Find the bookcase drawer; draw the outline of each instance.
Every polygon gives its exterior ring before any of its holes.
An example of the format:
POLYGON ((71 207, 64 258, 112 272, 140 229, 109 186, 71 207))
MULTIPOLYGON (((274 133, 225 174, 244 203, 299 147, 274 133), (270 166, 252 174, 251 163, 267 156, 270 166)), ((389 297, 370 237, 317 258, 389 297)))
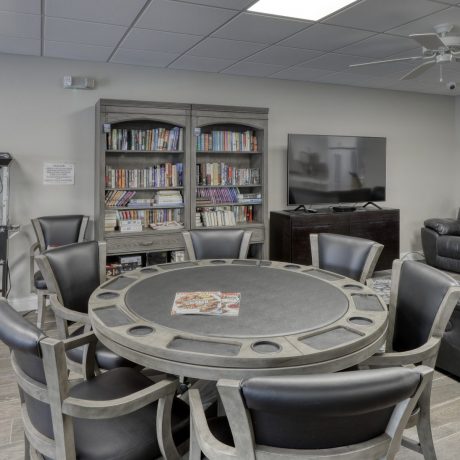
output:
POLYGON ((107 237, 107 254, 113 254, 147 252, 174 250, 179 250, 184 249, 184 242, 181 233, 170 233, 168 234, 160 234, 140 236, 138 234, 130 236, 111 237, 107 237))

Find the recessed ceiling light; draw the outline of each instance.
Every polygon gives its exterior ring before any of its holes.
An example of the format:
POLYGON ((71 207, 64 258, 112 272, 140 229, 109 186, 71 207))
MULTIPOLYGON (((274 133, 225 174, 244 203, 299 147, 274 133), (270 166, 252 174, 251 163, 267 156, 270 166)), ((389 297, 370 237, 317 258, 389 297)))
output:
POLYGON ((357 0, 260 0, 247 10, 249 11, 264 13, 274 15, 317 21, 350 4, 355 2, 357 0))

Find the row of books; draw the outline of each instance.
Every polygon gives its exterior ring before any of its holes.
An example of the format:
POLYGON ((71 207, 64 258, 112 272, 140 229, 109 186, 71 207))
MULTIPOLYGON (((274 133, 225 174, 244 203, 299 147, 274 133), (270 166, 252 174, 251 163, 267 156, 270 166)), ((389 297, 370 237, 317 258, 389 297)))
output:
POLYGON ((106 165, 105 178, 105 184, 106 188, 148 188, 177 187, 183 185, 183 163, 164 163, 141 169, 115 169, 106 165))
POLYGON ((198 220, 198 214, 203 227, 226 226, 234 226, 239 224, 252 223, 253 221, 253 207, 249 205, 249 206, 232 207, 228 206, 212 207, 207 207, 197 208, 197 222, 198 220))
POLYGON ((258 149, 257 137, 255 131, 248 130, 243 132, 227 131, 217 131, 217 130, 210 133, 203 133, 196 137, 196 147, 197 151, 215 151, 256 152, 258 149))
POLYGON ((147 198, 134 198, 136 194, 136 191, 128 191, 114 190, 112 191, 106 191, 105 198, 105 203, 106 207, 125 207, 140 208, 153 207, 156 205, 171 205, 171 206, 183 204, 183 197, 179 190, 164 191, 160 191, 154 194, 153 197, 147 198))
POLYGON ((144 129, 112 129, 107 135, 106 144, 107 150, 122 150, 127 151, 131 150, 152 151, 156 150, 163 151, 179 151, 183 149, 183 128, 177 127, 171 128, 162 128, 144 129))
POLYGON ((213 188, 197 189, 196 201, 197 205, 204 205, 224 203, 247 203, 258 204, 262 202, 262 197, 260 193, 246 193, 244 194, 240 193, 239 189, 234 187, 230 187, 228 188, 213 188))
POLYGON ((260 168, 238 168, 222 162, 214 162, 212 163, 201 163, 196 165, 196 181, 197 185, 249 185, 260 185, 260 168))
POLYGON ((114 231, 121 226, 121 222, 131 220, 142 220, 142 227, 147 227, 153 224, 161 224, 169 222, 183 222, 182 213, 182 209, 157 209, 155 210, 128 210, 118 211, 106 210, 105 215, 105 232, 114 231))

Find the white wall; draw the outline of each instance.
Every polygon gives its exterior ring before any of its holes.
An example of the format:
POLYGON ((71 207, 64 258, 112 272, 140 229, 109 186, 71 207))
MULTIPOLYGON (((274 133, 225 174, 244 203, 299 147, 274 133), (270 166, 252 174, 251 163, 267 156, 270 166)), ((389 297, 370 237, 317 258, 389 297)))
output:
POLYGON ((93 213, 94 107, 98 98, 110 98, 260 106, 269 108, 269 205, 271 210, 284 209, 286 201, 286 150, 288 133, 340 134, 387 137, 387 205, 401 209, 401 252, 420 248, 419 228, 426 217, 453 215, 458 203, 454 195, 454 184, 457 180, 455 157, 455 98, 278 80, 230 76, 53 59, 2 55, 0 59, 0 151, 9 151, 17 160, 12 173, 10 222, 22 224, 21 234, 11 243, 12 297, 28 296, 28 248, 33 240, 30 218, 34 216, 65 213, 93 213), (76 164, 76 186, 42 186, 42 167, 44 161, 68 161, 76 164), (92 91, 71 91, 61 89, 63 75, 91 76, 98 80, 98 88, 92 91))

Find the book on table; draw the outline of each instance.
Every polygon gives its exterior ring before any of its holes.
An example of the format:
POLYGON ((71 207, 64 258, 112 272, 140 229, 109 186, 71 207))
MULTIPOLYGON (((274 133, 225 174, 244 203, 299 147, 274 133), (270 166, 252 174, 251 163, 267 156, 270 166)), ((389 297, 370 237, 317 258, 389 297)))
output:
POLYGON ((238 316, 240 305, 241 294, 237 292, 205 291, 195 291, 193 292, 177 292, 175 296, 174 303, 172 308, 171 315, 206 315, 229 316, 238 316))

